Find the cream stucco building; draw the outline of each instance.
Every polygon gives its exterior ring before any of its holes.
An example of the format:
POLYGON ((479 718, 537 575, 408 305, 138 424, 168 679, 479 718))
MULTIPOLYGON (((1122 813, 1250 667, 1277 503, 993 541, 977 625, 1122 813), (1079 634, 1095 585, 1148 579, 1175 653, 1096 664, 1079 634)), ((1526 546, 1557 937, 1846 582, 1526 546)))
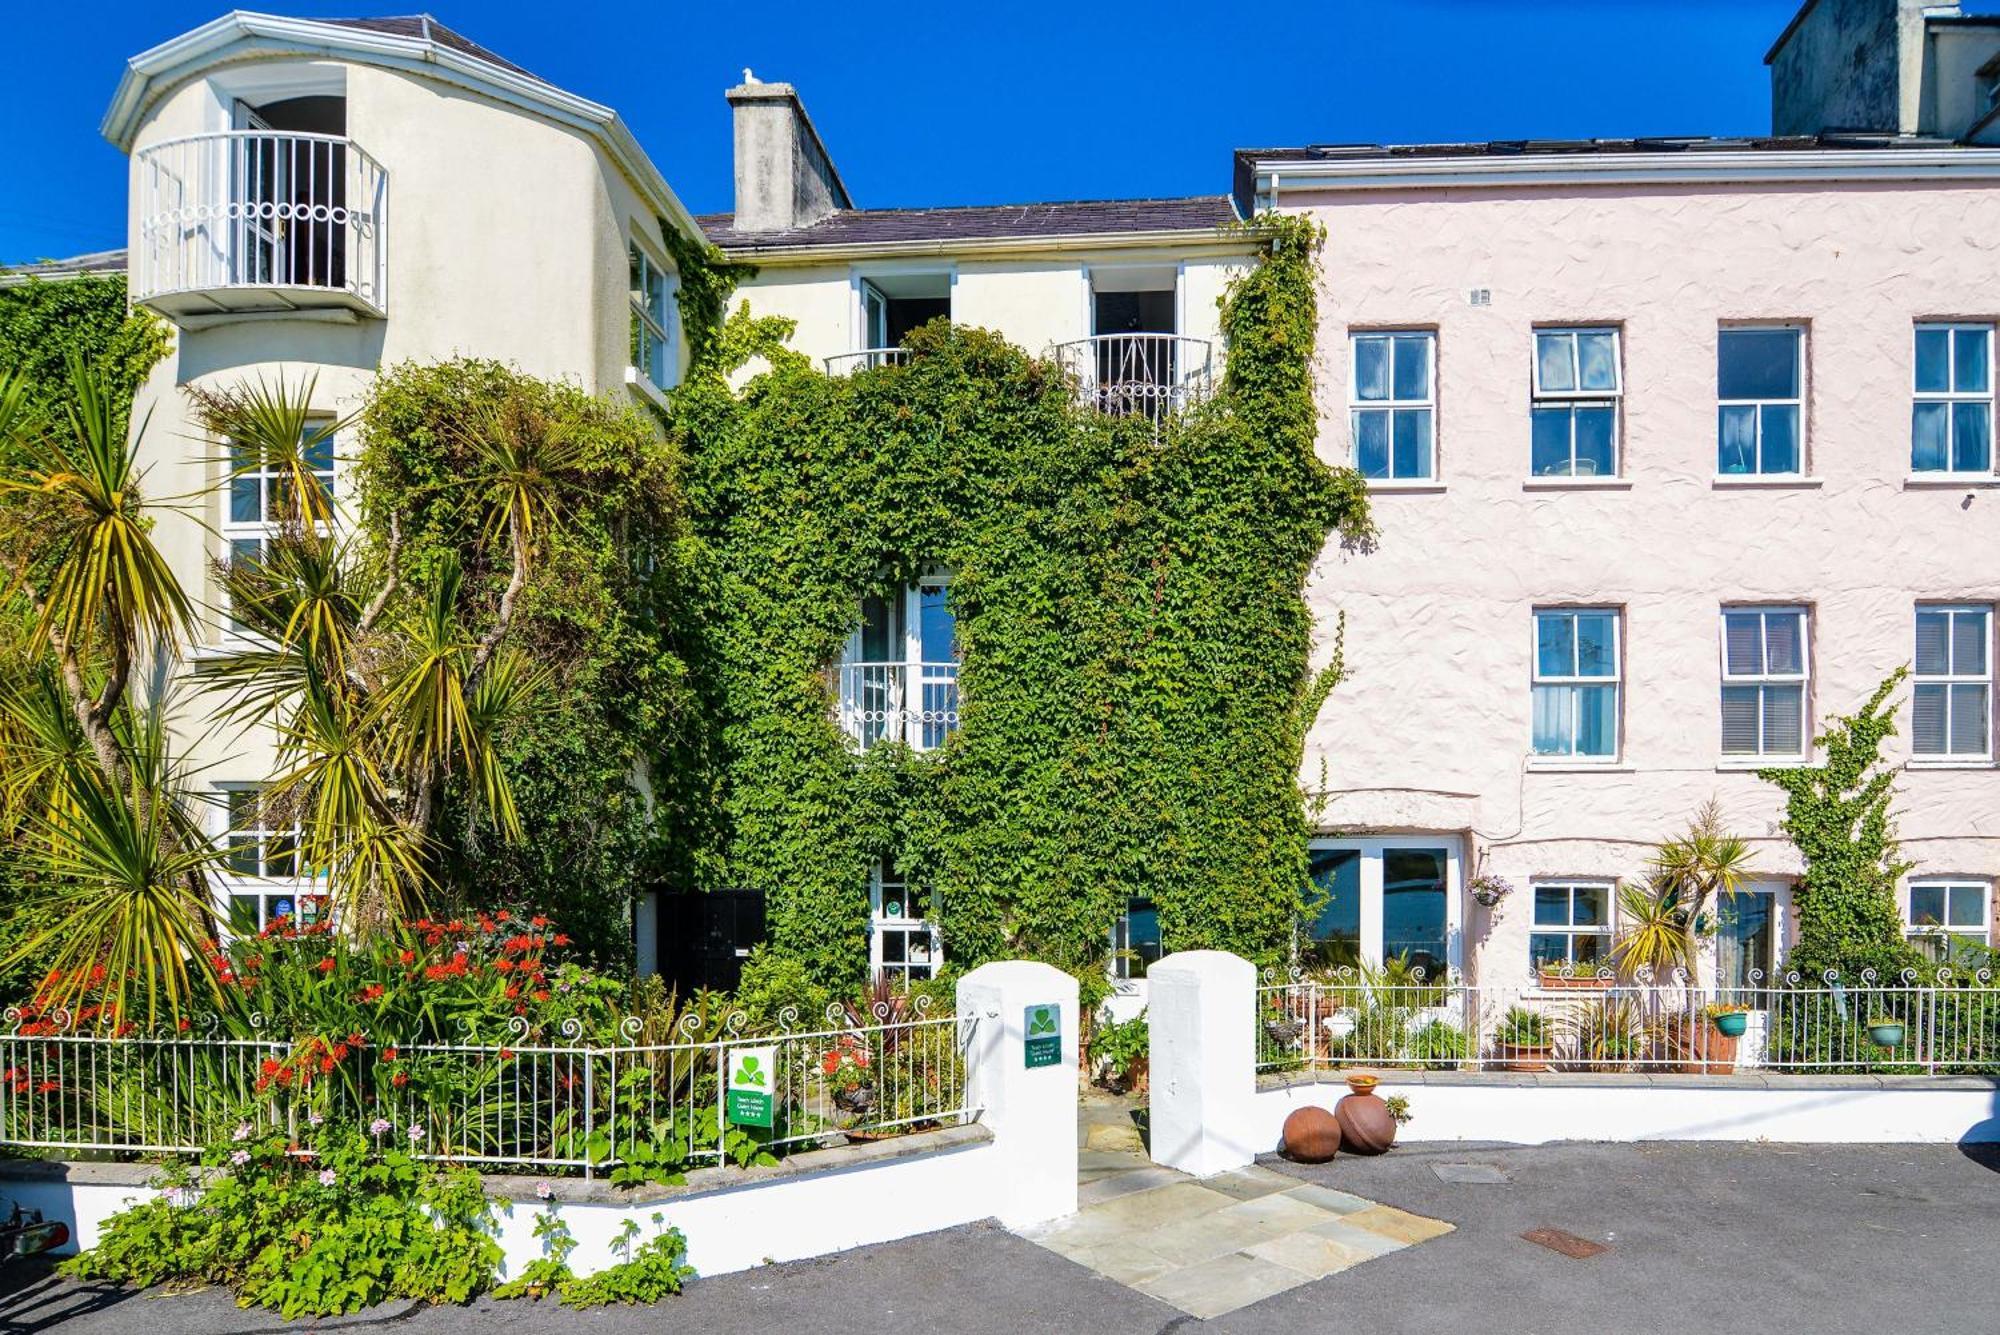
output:
MULTIPOLYGON (((1991 941, 2000 845, 1993 692, 2000 547, 1995 543, 1994 356, 2000 309, 2000 23, 1909 0, 1809 0, 1770 53, 1776 138, 1269 148, 1238 153, 1231 192, 1202 197, 941 209, 858 209, 794 88, 748 78, 734 90, 735 210, 692 219, 611 110, 557 89, 429 19, 311 21, 233 14, 134 58, 104 128, 131 156, 131 295, 178 325, 175 350, 144 390, 151 487, 170 494, 221 480, 220 443, 195 440, 179 388, 261 377, 312 378, 330 417, 352 409, 379 366, 468 352, 662 406, 681 356, 665 227, 708 238, 761 270, 741 291, 755 312, 797 320, 796 346, 835 373, 895 358, 909 328, 943 315, 1061 359, 1098 404, 1117 411, 1172 412, 1222 367, 1215 300, 1251 250, 1232 222, 1266 209, 1310 214, 1327 226, 1319 375, 1322 457, 1368 473, 1381 539, 1370 551, 1327 548, 1307 590, 1324 642, 1344 615, 1349 675, 1312 732, 1302 779, 1324 811, 1314 866, 1332 901, 1303 944, 1331 960, 1411 959, 1512 984, 1542 961, 1592 962, 1609 944, 1615 882, 1710 796, 1758 847, 1759 883, 1717 938, 1725 977, 1777 969, 1789 936, 1795 856, 1777 831, 1778 793, 1751 770, 1814 760, 1813 734, 1905 663, 1898 814, 1914 870, 1901 891, 1912 921, 1991 941), (1476 872, 1504 877, 1516 892, 1492 911, 1467 892, 1476 872)), ((958 716, 947 569, 863 610, 841 671, 837 709, 859 747, 886 736, 934 746, 958 716)), ((878 871, 870 962, 890 972, 926 973, 949 944, 878 871)), ((257 530, 217 489, 214 514, 162 536, 182 579, 215 599, 209 561, 257 530)), ((253 739, 209 740, 217 783, 253 786, 268 762, 253 739)), ((1141 959, 1161 949, 1148 904, 1136 901, 1118 933, 1141 959)))

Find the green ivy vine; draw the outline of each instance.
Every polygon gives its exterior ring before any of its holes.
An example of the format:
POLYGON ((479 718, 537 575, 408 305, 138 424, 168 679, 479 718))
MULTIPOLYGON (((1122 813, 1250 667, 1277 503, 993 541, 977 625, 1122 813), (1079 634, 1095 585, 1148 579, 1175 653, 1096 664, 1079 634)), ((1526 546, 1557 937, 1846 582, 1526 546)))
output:
MULTIPOLYGON (((987 331, 933 323, 908 337, 909 362, 831 378, 791 353, 733 393, 720 374, 690 377, 673 415, 690 468, 684 656, 710 741, 673 770, 703 828, 682 831, 689 884, 766 889, 773 956, 827 984, 849 984, 864 969, 868 868, 880 857, 929 890, 954 963, 1028 954, 1083 972, 1099 968, 1128 895, 1155 899, 1169 948, 1223 947, 1266 959, 1282 952, 1307 905, 1307 819, 1297 780, 1298 743, 1333 679, 1311 669, 1313 623, 1301 591, 1329 535, 1365 542, 1371 531, 1361 479, 1318 460, 1312 374, 1321 231, 1305 219, 1271 219, 1255 225, 1259 254, 1221 303, 1229 362, 1218 392, 1164 425, 1080 409, 1060 371, 987 331), (857 758, 834 724, 831 670, 868 594, 890 594, 933 564, 947 568, 960 645, 961 727, 934 753, 881 744, 857 758)), ((739 359, 770 350, 782 327, 734 315, 707 346, 739 359)))

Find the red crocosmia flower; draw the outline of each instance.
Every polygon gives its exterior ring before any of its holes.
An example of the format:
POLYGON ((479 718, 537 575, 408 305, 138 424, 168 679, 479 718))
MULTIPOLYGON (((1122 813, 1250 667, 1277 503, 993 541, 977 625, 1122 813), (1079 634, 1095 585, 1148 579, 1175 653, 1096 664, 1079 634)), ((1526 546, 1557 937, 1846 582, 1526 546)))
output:
POLYGON ((532 994, 534 999, 538 1002, 546 1002, 550 1000, 551 994, 546 990, 537 990, 532 994))
POLYGON ((399 1069, 392 1077, 392 1085, 397 1088, 401 1088, 407 1086, 410 1078, 407 1072, 399 1069))
POLYGON ((329 1073, 334 1069, 336 1064, 334 1058, 330 1056, 321 1059, 319 1066, 319 1070, 321 1074, 329 1073))
POLYGON ((503 974, 509 972, 515 967, 512 961, 503 959, 494 962, 492 966, 495 971, 503 974))
POLYGON ((254 1085, 255 1091, 261 1093, 266 1091, 269 1087, 272 1079, 268 1076, 260 1076, 256 1081, 254 1085))
POLYGON ((191 1022, 185 1018, 180 1018, 177 1022, 177 1029, 182 1032, 188 1032, 191 1028, 191 1022))
POLYGON ((390 1062, 398 1061, 399 1053, 396 1047, 391 1046, 384 1051, 384 1059, 390 1062))
POLYGON ((357 1031, 349 1034, 347 1042, 352 1048, 362 1048, 366 1046, 366 1036, 357 1031))
POLYGON ((54 1080, 44 1080, 35 1087, 35 1093, 43 1095, 60 1091, 60 1083, 54 1080))
POLYGON ((316 967, 322 973, 332 973, 337 966, 336 959, 332 956, 328 956, 321 961, 316 967))
POLYGON ((517 984, 512 984, 506 990, 505 995, 507 999, 512 1000, 519 998, 521 994, 521 987, 517 984))
POLYGON ((509 911, 502 909, 496 915, 498 921, 503 922, 510 921, 511 915, 509 911))
POLYGON ((400 952, 399 961, 401 964, 406 966, 414 963, 416 956, 413 951, 406 949, 400 952))
POLYGON ((559 933, 552 938, 552 944, 559 948, 568 947, 571 943, 571 938, 565 934, 559 933))
POLYGON ((500 1060, 505 1061, 514 1059, 515 1054, 511 1049, 501 1048, 498 1055, 500 1060))
POLYGON ((542 929, 548 927, 548 919, 544 916, 538 915, 530 919, 530 926, 537 929, 542 929))

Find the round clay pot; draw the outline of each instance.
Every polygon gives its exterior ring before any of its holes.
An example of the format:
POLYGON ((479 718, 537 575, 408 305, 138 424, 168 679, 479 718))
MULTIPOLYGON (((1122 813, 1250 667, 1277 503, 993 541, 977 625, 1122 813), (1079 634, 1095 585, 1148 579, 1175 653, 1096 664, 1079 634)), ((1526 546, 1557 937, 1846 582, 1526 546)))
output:
POLYGON ((1353 1154, 1368 1155, 1381 1154, 1391 1147, 1395 1138, 1397 1126, 1384 1101, 1377 1095, 1356 1093, 1342 1098, 1336 1106, 1335 1115, 1339 1126, 1341 1145, 1353 1154))
POLYGON ((1342 1126, 1333 1113, 1316 1106, 1307 1106, 1294 1110, 1285 1120, 1282 1133, 1281 1153, 1294 1161, 1306 1163, 1324 1163, 1333 1159, 1342 1145, 1342 1126))
POLYGON ((1362 1071, 1352 1071, 1344 1074, 1344 1080, 1353 1094, 1371 1094, 1380 1083, 1380 1077, 1370 1072, 1362 1071))

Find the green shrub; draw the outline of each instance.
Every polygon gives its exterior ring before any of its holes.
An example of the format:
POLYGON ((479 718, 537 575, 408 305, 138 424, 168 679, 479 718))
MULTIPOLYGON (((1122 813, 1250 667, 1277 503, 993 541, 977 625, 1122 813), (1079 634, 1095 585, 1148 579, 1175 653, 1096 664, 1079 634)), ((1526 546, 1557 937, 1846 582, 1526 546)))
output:
POLYGON ((310 1127, 296 1153, 283 1133, 258 1133, 246 1122, 230 1140, 207 1151, 199 1177, 181 1165, 165 1169, 161 1196, 109 1218, 98 1245, 62 1265, 71 1278, 136 1285, 215 1284, 233 1289, 241 1305, 271 1309, 286 1319, 347 1314, 393 1298, 462 1305, 490 1287, 502 1255, 479 1177, 468 1170, 420 1164, 409 1151, 411 1128, 388 1126, 375 1133, 349 1125, 310 1127))
POLYGON ((1145 1011, 1125 1021, 1099 1021, 1091 1038, 1089 1055, 1093 1066, 1108 1064, 1111 1074, 1121 1080, 1129 1078, 1137 1064, 1149 1057, 1150 1045, 1149 1026, 1145 1011))
POLYGON ((1548 1045, 1548 1029, 1546 1017, 1540 1013, 1516 1005, 1506 1012, 1495 1034, 1497 1043, 1512 1047, 1542 1047, 1548 1045))
POLYGON ((564 1308, 583 1309, 613 1304, 648 1305, 680 1292, 686 1280, 696 1273, 686 1262, 686 1242, 679 1230, 664 1227, 664 1216, 654 1213, 655 1236, 639 1245, 642 1230, 636 1221, 628 1220, 613 1244, 625 1259, 615 1265, 585 1277, 576 1276, 567 1263, 577 1244, 553 1206, 535 1219, 534 1234, 544 1242, 545 1256, 527 1264, 520 1276, 495 1290, 494 1297, 504 1299, 556 1297, 564 1308))

